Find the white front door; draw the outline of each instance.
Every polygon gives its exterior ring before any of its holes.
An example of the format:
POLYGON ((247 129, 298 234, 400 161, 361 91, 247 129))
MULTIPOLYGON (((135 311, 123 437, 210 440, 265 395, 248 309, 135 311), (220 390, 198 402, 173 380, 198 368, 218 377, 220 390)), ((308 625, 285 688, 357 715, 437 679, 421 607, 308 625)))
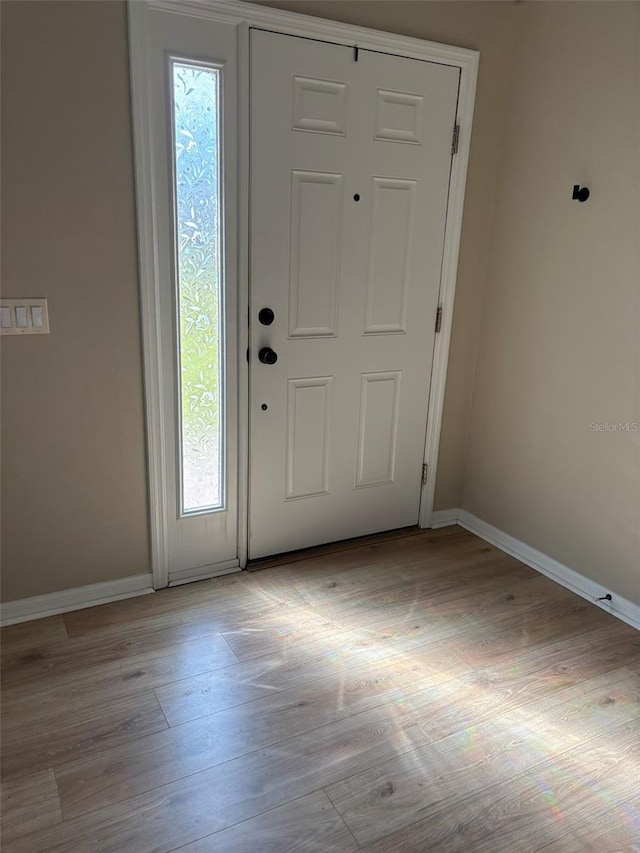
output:
POLYGON ((456 113, 460 71, 455 67, 255 30, 251 35, 250 377, 250 458, 249 557, 253 558, 413 524, 418 522, 422 466, 451 162, 451 142, 456 113))

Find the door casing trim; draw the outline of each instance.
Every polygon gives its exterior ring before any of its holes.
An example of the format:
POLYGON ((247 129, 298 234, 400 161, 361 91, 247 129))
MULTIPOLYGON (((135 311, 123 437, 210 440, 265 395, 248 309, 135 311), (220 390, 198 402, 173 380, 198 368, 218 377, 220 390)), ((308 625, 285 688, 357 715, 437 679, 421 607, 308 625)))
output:
POLYGON ((249 420, 249 371, 244 354, 248 348, 249 261, 249 30, 253 28, 354 46, 419 60, 443 63, 461 69, 456 122, 460 128, 457 153, 452 159, 439 298, 443 321, 435 341, 428 409, 424 461, 427 465, 427 476, 421 492, 419 527, 431 527, 456 283, 457 271, 479 59, 476 51, 265 7, 237 0, 128 0, 129 38, 138 234, 139 266, 149 489, 150 532, 153 584, 156 589, 168 586, 167 497, 163 466, 166 439, 161 415, 163 408, 159 347, 158 280, 156 273, 157 242, 152 215, 153 186, 152 177, 148 45, 147 36, 149 16, 155 13, 168 13, 235 25, 238 51, 238 132, 239 136, 238 293, 238 478, 239 488, 238 563, 243 569, 247 563, 248 537, 249 420))

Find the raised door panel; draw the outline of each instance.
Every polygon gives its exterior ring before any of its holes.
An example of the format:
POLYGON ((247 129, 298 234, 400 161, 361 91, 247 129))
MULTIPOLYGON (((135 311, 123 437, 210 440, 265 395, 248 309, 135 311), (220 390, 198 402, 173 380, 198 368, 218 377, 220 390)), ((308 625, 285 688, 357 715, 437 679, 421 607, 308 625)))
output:
POLYGON ((345 136, 347 129, 347 102, 348 86, 344 83, 304 77, 296 75, 293 78, 293 115, 292 130, 345 136))
POLYGON ((333 401, 333 377, 315 377, 289 380, 287 384, 286 468, 286 499, 304 498, 325 494, 329 492, 329 468, 330 436, 333 401))
POLYGON ((324 337, 337 335, 337 306, 338 302, 343 204, 343 176, 339 174, 296 170, 291 173, 291 220, 289 314, 289 337, 324 337))
POLYGON ((356 488, 390 484, 394 482, 394 478, 397 444, 398 418, 400 398, 401 372, 396 371, 362 374, 358 438, 356 488))
POLYGON ((404 333, 406 329, 408 296, 411 273, 411 260, 418 181, 378 177, 373 177, 372 182, 371 219, 369 239, 367 283, 366 288, 365 334, 404 333))
POLYGON ((408 93, 391 91, 379 89, 377 93, 377 106, 375 139, 381 141, 399 142, 413 144, 421 144, 422 138, 424 96, 408 93))

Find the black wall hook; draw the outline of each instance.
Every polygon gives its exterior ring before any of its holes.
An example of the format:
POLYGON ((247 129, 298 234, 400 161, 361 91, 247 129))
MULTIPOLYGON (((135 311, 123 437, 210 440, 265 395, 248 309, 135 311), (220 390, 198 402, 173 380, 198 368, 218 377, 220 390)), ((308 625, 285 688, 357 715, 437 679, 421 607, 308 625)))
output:
POLYGON ((586 202, 590 195, 590 190, 586 187, 581 187, 578 185, 574 185, 573 190, 572 199, 581 202, 586 202))

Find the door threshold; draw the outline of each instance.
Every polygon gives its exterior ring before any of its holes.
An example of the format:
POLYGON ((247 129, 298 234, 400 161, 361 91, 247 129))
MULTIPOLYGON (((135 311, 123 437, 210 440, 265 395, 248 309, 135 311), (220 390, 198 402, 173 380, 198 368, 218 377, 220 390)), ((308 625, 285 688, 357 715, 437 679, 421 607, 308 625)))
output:
POLYGON ((340 552, 364 546, 407 537, 426 532, 416 525, 399 528, 375 534, 367 535, 302 549, 282 553, 264 558, 252 559, 247 563, 246 570, 252 572, 340 552))

